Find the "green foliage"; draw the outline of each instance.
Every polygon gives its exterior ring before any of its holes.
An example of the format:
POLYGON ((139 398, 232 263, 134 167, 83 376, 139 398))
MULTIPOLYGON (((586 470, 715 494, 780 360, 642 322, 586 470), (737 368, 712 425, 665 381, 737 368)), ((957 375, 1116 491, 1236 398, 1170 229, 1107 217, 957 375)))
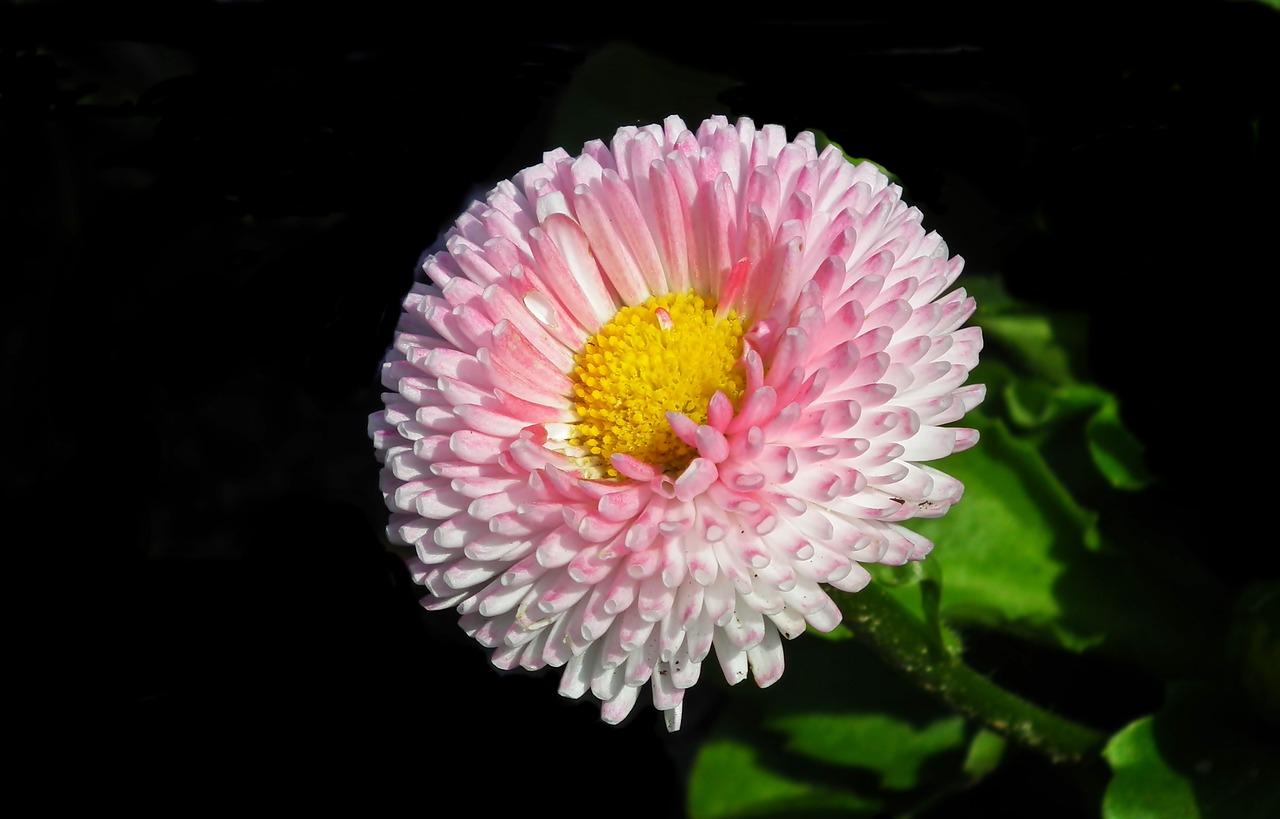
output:
POLYGON ((943 624, 940 614, 940 603, 942 579, 940 561, 928 560, 909 563, 902 566, 873 565, 869 568, 878 583, 890 591, 893 596, 910 611, 917 615, 928 627, 934 646, 942 646, 956 654, 960 653, 959 637, 943 624))
POLYGON ((1280 814, 1280 756, 1266 727, 1257 724, 1231 701, 1205 686, 1176 686, 1166 707, 1155 716, 1142 717, 1115 734, 1103 753, 1114 774, 1103 801, 1103 819, 1270 819, 1280 814))
POLYGON ((940 603, 944 616, 951 622, 978 623, 1081 649, 1100 638, 1096 632, 1071 629, 1064 624, 1064 607, 1056 592, 1073 558, 1080 560, 1087 552, 1086 544, 1096 540, 1096 517, 1075 505, 1030 445, 1012 436, 1000 421, 984 425, 982 444, 948 462, 949 471, 966 483, 966 499, 944 519, 924 522, 916 528, 946 547, 928 561, 942 564, 947 579, 940 603))
POLYGON ((1085 361, 1087 320, 1081 314, 1051 313, 1018 303, 1004 292, 998 280, 976 277, 966 283, 980 305, 976 321, 983 329, 985 342, 984 363, 993 365, 977 371, 974 377, 986 381, 994 393, 984 410, 1002 413, 1027 440, 1037 445, 1052 468, 1066 478, 1087 481, 1101 478, 1113 489, 1138 490, 1150 485, 1153 479, 1142 460, 1142 445, 1122 423, 1119 403, 1114 394, 1084 380, 1079 362, 1085 361), (1084 449, 1091 456, 1090 470, 1065 461, 1064 455, 1084 449))
MULTIPOLYGON (((874 581, 917 617, 949 655, 962 656, 961 633, 974 628, 998 631, 1064 652, 1097 652, 1157 674, 1178 676, 1222 664, 1220 604, 1210 583, 1178 575, 1178 558, 1125 518, 1125 495, 1151 485, 1139 441, 1125 428, 1116 396, 1085 380, 1080 366, 1086 337, 1083 317, 1039 312, 1008 297, 994 280, 975 278, 987 347, 972 380, 988 384, 988 400, 964 420, 983 435, 978 446, 948 458, 944 470, 965 482, 966 497, 943 518, 912 524, 938 545, 927 561, 902 567, 872 566, 874 581)), ((1007 740, 952 713, 935 698, 904 688, 904 682, 858 644, 801 639, 788 646, 788 672, 767 694, 742 689, 697 758, 690 779, 689 812, 698 819, 756 816, 908 816, 1000 769, 1007 740)), ((1106 796, 1109 819, 1137 818, 1145 789, 1177 774, 1149 763, 1153 720, 1147 717, 1122 731, 1107 748, 1117 778, 1106 796)), ((1202 794, 1191 784, 1164 787, 1151 816, 1181 816, 1180 809, 1200 809, 1202 794)), ((1240 641, 1258 655, 1258 628, 1240 641)), ((857 631, 841 626, 840 637, 857 631)))
MULTIPOLYGON (((927 561, 903 567, 872 566, 873 582, 915 619, 931 656, 947 661, 963 659, 965 636, 991 632, 1069 656, 1088 656, 1119 664, 1151 680, 1206 679, 1202 687, 1175 687, 1165 708, 1155 715, 1139 713, 1106 743, 1100 781, 1082 774, 1091 803, 1109 819, 1255 819, 1280 814, 1272 781, 1280 781, 1273 748, 1280 699, 1280 621, 1275 584, 1255 587, 1243 600, 1233 602, 1186 552, 1185 539, 1165 539, 1137 514, 1156 481, 1144 460, 1143 443, 1128 429, 1119 397, 1097 384, 1088 370, 1089 316, 1079 312, 1046 309, 1011 297, 997 275, 971 270, 960 282, 976 299, 986 347, 970 381, 987 385, 987 400, 961 422, 981 431, 981 443, 936 465, 965 483, 965 498, 943 518, 910 523, 937 545, 927 561)), ((1002 771, 1010 741, 1036 742, 1004 725, 964 716, 890 666, 864 642, 857 623, 847 622, 828 635, 807 634, 787 645, 787 672, 768 692, 739 685, 694 755, 687 782, 687 810, 693 819, 941 816, 950 796, 1002 771)), ((577 72, 561 101, 548 144, 572 145, 609 134, 620 121, 654 121, 675 112, 690 122, 723 110, 733 78, 691 71, 625 45, 608 45, 577 72)), ((820 148, 835 143, 815 129, 820 148)))
POLYGON ((851 164, 857 165, 865 162, 869 162, 881 171, 891 182, 901 185, 901 179, 882 164, 868 158, 852 156, 845 151, 841 145, 828 137, 826 133, 819 129, 808 128, 814 135, 817 148, 820 152, 828 146, 833 146, 844 154, 851 164))
POLYGON ((837 648, 819 641, 799 640, 788 645, 788 671, 768 692, 743 686, 698 755, 690 778, 689 814, 692 819, 729 819, 733 817, 871 817, 912 809, 976 781, 997 767, 1005 745, 1000 737, 976 728, 885 666, 859 644, 844 643, 837 648))

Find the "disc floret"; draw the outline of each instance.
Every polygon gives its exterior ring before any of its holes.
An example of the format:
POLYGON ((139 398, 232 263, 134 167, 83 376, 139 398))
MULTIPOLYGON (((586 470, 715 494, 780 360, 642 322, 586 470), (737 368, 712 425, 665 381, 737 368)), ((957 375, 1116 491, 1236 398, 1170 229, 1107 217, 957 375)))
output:
POLYGON ((697 453, 674 434, 665 415, 671 411, 681 412, 697 423, 706 424, 709 399, 719 390, 735 403, 744 390, 744 373, 737 363, 742 353, 743 319, 734 309, 717 319, 715 300, 690 291, 651 297, 640 305, 624 307, 587 342, 576 358, 572 374, 575 408, 578 418, 568 445, 583 452, 584 471, 598 471, 603 478, 619 478, 609 461, 614 453, 624 453, 670 474, 680 474, 697 453))

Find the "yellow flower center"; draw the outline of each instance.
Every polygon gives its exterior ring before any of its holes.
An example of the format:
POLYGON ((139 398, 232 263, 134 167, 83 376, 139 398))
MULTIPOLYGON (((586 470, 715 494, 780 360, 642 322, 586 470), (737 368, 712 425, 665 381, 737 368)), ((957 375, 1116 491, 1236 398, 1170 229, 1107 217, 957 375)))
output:
POLYGON ((734 366, 742 352, 743 319, 734 310, 717 320, 714 301, 691 292, 654 296, 639 306, 622 308, 577 355, 572 376, 578 420, 567 443, 583 452, 584 474, 595 473, 608 479, 620 476, 610 464, 611 455, 622 452, 671 474, 679 474, 697 454, 673 433, 666 418, 667 411, 680 411, 699 424, 706 424, 708 402, 718 389, 736 404, 745 387, 742 369, 734 366))

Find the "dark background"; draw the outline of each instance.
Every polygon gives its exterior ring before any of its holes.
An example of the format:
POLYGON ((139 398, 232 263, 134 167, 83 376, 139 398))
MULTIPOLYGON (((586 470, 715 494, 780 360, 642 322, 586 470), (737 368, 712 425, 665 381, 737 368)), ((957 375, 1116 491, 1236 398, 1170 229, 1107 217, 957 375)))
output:
MULTIPOLYGON (((563 141, 569 152, 625 123, 656 121, 674 109, 692 125, 711 112, 824 131, 848 150, 889 167, 973 274, 1000 274, 1017 297, 1090 316, 1089 378, 1116 392, 1161 484, 1140 496, 1175 548, 1192 549, 1214 581, 1234 586, 1276 565, 1256 534, 1267 512, 1270 394, 1276 160, 1274 58, 1280 14, 1256 2, 1037 7, 1035 16, 902 13, 698 22, 656 6, 610 18, 607 7, 539 9, 513 19, 459 9, 421 21, 380 0, 330 5, 266 2, 25 2, 0 7, 0 202, 4 205, 6 498, 34 527, 10 548, 45 565, 33 576, 11 575, 16 600, 40 588, 18 643, 34 650, 22 676, 38 689, 24 715, 40 724, 37 758, 92 779, 98 796, 175 806, 219 797, 321 807, 340 795, 446 810, 456 798, 480 807, 565 803, 570 794, 615 815, 680 816, 685 765, 723 695, 711 667, 692 698, 684 732, 668 738, 647 707, 618 729, 599 724, 595 707, 556 696, 556 676, 499 676, 449 613, 423 614, 402 565, 382 545, 383 510, 365 417, 380 407, 377 368, 419 255, 467 201, 563 141)), ((989 817, 1039 793, 1038 815, 1084 815, 1056 800, 1058 780, 1032 762, 973 797, 989 817)))

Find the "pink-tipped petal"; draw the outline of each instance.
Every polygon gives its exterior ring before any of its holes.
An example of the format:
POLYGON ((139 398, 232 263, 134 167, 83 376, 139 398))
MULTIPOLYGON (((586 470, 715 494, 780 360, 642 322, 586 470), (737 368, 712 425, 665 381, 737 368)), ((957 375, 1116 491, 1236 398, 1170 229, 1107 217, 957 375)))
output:
POLYGON ((763 688, 783 676, 783 640, 836 627, 843 616, 825 589, 859 592, 872 578, 863 564, 922 560, 934 544, 901 524, 910 518, 938 518, 963 499, 964 485, 929 464, 977 444, 978 430, 954 425, 985 398, 984 386, 966 384, 983 348, 981 329, 964 326, 977 305, 955 282, 964 266, 873 163, 853 164, 833 145, 819 153, 813 135, 714 115, 692 128, 673 115, 660 124, 620 127, 611 141, 589 141, 578 156, 557 148, 461 213, 408 293, 381 371, 384 409, 368 419, 393 546, 414 550, 409 576, 425 588, 427 609, 457 608, 460 626, 505 670, 561 668, 561 694, 599 700, 602 720, 617 724, 632 714, 646 685, 669 730, 680 728, 684 696, 712 655, 730 684, 751 677, 763 688), (676 356, 666 344, 697 337, 676 356), (707 335, 682 335, 706 320, 707 335))

